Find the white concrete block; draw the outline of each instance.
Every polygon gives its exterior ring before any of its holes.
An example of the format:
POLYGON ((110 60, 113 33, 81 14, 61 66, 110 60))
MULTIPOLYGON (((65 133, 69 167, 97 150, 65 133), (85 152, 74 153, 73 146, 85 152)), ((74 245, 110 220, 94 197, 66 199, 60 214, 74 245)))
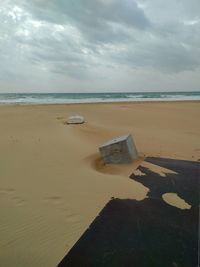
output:
POLYGON ((131 135, 130 134, 115 138, 111 140, 110 140, 101 146, 99 148, 100 153, 104 162, 107 163, 130 163, 138 157, 138 153, 135 145, 131 135))
POLYGON ((68 118, 66 123, 69 124, 81 124, 85 122, 85 121, 84 117, 79 115, 74 115, 76 116, 71 116, 68 118))

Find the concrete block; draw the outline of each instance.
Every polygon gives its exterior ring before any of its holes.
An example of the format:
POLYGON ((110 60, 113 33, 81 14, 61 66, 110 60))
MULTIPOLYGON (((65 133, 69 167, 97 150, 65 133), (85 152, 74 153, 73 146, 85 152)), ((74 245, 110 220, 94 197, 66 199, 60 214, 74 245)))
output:
POLYGON ((66 123, 69 124, 81 124, 85 122, 85 120, 83 116, 75 115, 76 116, 72 116, 68 118, 66 123))
POLYGON ((110 140, 101 146, 99 148, 100 153, 102 158, 105 163, 130 163, 138 157, 138 153, 135 145, 131 135, 130 134, 115 138, 111 140, 110 140))

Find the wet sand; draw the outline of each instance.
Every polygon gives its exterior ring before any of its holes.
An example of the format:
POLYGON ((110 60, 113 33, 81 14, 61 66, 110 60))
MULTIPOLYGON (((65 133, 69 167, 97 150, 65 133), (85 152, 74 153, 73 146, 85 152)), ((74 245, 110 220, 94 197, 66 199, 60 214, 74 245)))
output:
MULTIPOLYGON (((148 192, 148 188, 138 182, 127 178, 142 161, 145 156, 163 157, 196 161, 200 160, 200 148, 199 144, 200 128, 199 122, 200 102, 191 102, 173 103, 165 102, 163 103, 125 103, 103 104, 61 105, 22 106, 0 106, 0 211, 1 215, 0 224, 0 262, 5 267, 45 266, 54 267, 75 243, 106 204, 112 197, 126 199, 141 200, 145 198, 148 192), (104 166, 99 159, 98 147, 110 138, 126 134, 130 132, 133 136, 140 155, 139 160, 132 165, 112 166, 104 166), (73 126, 64 124, 66 117, 79 113, 86 118, 86 124, 73 126)), ((166 170, 161 171, 162 175, 166 170)))

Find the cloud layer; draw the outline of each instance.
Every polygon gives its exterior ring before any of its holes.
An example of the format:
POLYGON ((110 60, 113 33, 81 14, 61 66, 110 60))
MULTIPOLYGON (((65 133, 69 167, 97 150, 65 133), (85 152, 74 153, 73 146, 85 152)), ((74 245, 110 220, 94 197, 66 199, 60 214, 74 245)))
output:
POLYGON ((129 91, 196 90, 200 89, 199 79, 200 73, 200 0, 171 0, 167 1, 151 0, 75 0, 56 0, 37 0, 33 1, 19 0, 3 0, 0 10, 0 53, 1 57, 0 70, 0 92, 11 91, 64 91, 129 91))

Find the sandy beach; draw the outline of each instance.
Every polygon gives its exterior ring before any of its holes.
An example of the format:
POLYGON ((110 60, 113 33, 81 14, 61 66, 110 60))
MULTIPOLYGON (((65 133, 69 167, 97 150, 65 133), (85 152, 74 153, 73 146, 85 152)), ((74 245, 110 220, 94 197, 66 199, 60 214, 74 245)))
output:
MULTIPOLYGON (((200 131, 199 117, 200 113, 200 102, 195 102, 160 102, 92 104, 48 105, 0 106, 0 238, 0 265, 4 267, 45 267, 55 267, 80 237, 111 197, 140 200, 144 199, 148 191, 148 187, 128 178, 143 160, 145 156, 163 157, 196 161, 200 161, 200 145, 199 141, 200 131), (99 158, 98 147, 108 139, 129 133, 131 133, 134 138, 140 157, 134 164, 115 166, 104 166, 99 158), (75 114, 83 115, 87 123, 80 125, 65 125, 66 118, 75 114)), ((163 174, 166 170, 155 170, 163 174)), ((149 165, 149 169, 155 167, 149 165)))

